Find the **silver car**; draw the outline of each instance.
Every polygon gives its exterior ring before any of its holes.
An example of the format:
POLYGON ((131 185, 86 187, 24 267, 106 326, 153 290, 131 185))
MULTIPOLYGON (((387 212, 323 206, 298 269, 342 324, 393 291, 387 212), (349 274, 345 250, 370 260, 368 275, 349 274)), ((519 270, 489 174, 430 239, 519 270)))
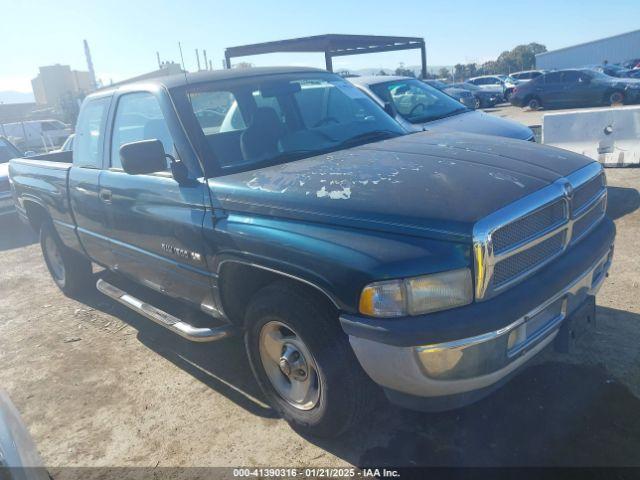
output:
POLYGON ((519 123, 468 108, 450 96, 414 78, 395 76, 350 77, 351 82, 362 91, 371 97, 409 131, 463 132, 506 137, 516 139, 534 141, 534 135, 531 129, 519 123))
POLYGON ((0 137, 0 217, 16 212, 10 188, 8 171, 9 161, 13 158, 22 157, 22 153, 5 137, 0 137))

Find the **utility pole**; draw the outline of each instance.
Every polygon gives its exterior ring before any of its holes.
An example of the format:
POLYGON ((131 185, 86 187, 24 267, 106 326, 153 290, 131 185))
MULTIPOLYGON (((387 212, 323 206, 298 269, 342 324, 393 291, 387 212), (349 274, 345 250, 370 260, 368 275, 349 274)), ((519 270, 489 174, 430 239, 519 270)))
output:
POLYGON ((197 71, 200 71, 201 69, 201 67, 199 53, 198 49, 196 47, 195 52, 197 64, 197 71))
POLYGON ((90 51, 87 40, 83 40, 86 59, 90 80, 92 90, 97 90, 97 84, 92 60, 90 51))
POLYGON ((205 70, 209 68, 209 64, 207 58, 207 54, 206 49, 203 49, 204 68, 205 70))
POLYGON ((158 51, 156 51, 157 61, 158 65, 158 69, 161 69, 162 64, 161 63, 160 56, 158 51))

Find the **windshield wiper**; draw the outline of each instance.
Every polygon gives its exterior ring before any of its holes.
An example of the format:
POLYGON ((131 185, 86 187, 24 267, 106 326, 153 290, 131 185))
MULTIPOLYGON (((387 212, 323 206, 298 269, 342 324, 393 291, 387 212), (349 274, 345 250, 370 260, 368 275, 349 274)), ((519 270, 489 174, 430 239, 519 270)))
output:
POLYGON ((374 130, 372 131, 366 132, 356 135, 345 140, 341 142, 338 147, 343 148, 349 147, 389 138, 394 138, 403 134, 389 130, 374 130))

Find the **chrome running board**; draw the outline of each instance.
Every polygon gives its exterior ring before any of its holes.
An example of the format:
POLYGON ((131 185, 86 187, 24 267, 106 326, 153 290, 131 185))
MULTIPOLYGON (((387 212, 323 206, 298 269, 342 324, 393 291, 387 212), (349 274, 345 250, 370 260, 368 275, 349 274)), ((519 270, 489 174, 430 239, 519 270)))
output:
POLYGON ((196 327, 168 313, 133 296, 109 283, 102 279, 99 279, 96 285, 97 289, 102 293, 158 324, 179 335, 191 341, 198 342, 211 342, 220 340, 234 334, 234 329, 232 325, 226 325, 212 328, 204 327, 196 327))

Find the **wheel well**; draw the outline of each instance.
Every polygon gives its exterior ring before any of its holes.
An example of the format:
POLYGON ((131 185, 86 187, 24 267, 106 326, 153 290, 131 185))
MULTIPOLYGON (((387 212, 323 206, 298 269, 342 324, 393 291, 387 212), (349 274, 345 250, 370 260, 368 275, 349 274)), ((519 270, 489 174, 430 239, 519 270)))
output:
POLYGON ((227 262, 222 265, 219 274, 219 289, 222 306, 226 315, 232 323, 242 326, 244 322, 245 310, 254 295, 262 288, 275 282, 286 282, 291 284, 292 288, 301 289, 325 302, 337 311, 336 305, 328 295, 320 290, 302 281, 278 272, 236 262, 227 262))
POLYGON ((45 221, 49 219, 49 214, 44 207, 37 203, 30 201, 25 201, 23 205, 26 212, 27 217, 32 228, 37 232, 39 232, 42 225, 45 221))

